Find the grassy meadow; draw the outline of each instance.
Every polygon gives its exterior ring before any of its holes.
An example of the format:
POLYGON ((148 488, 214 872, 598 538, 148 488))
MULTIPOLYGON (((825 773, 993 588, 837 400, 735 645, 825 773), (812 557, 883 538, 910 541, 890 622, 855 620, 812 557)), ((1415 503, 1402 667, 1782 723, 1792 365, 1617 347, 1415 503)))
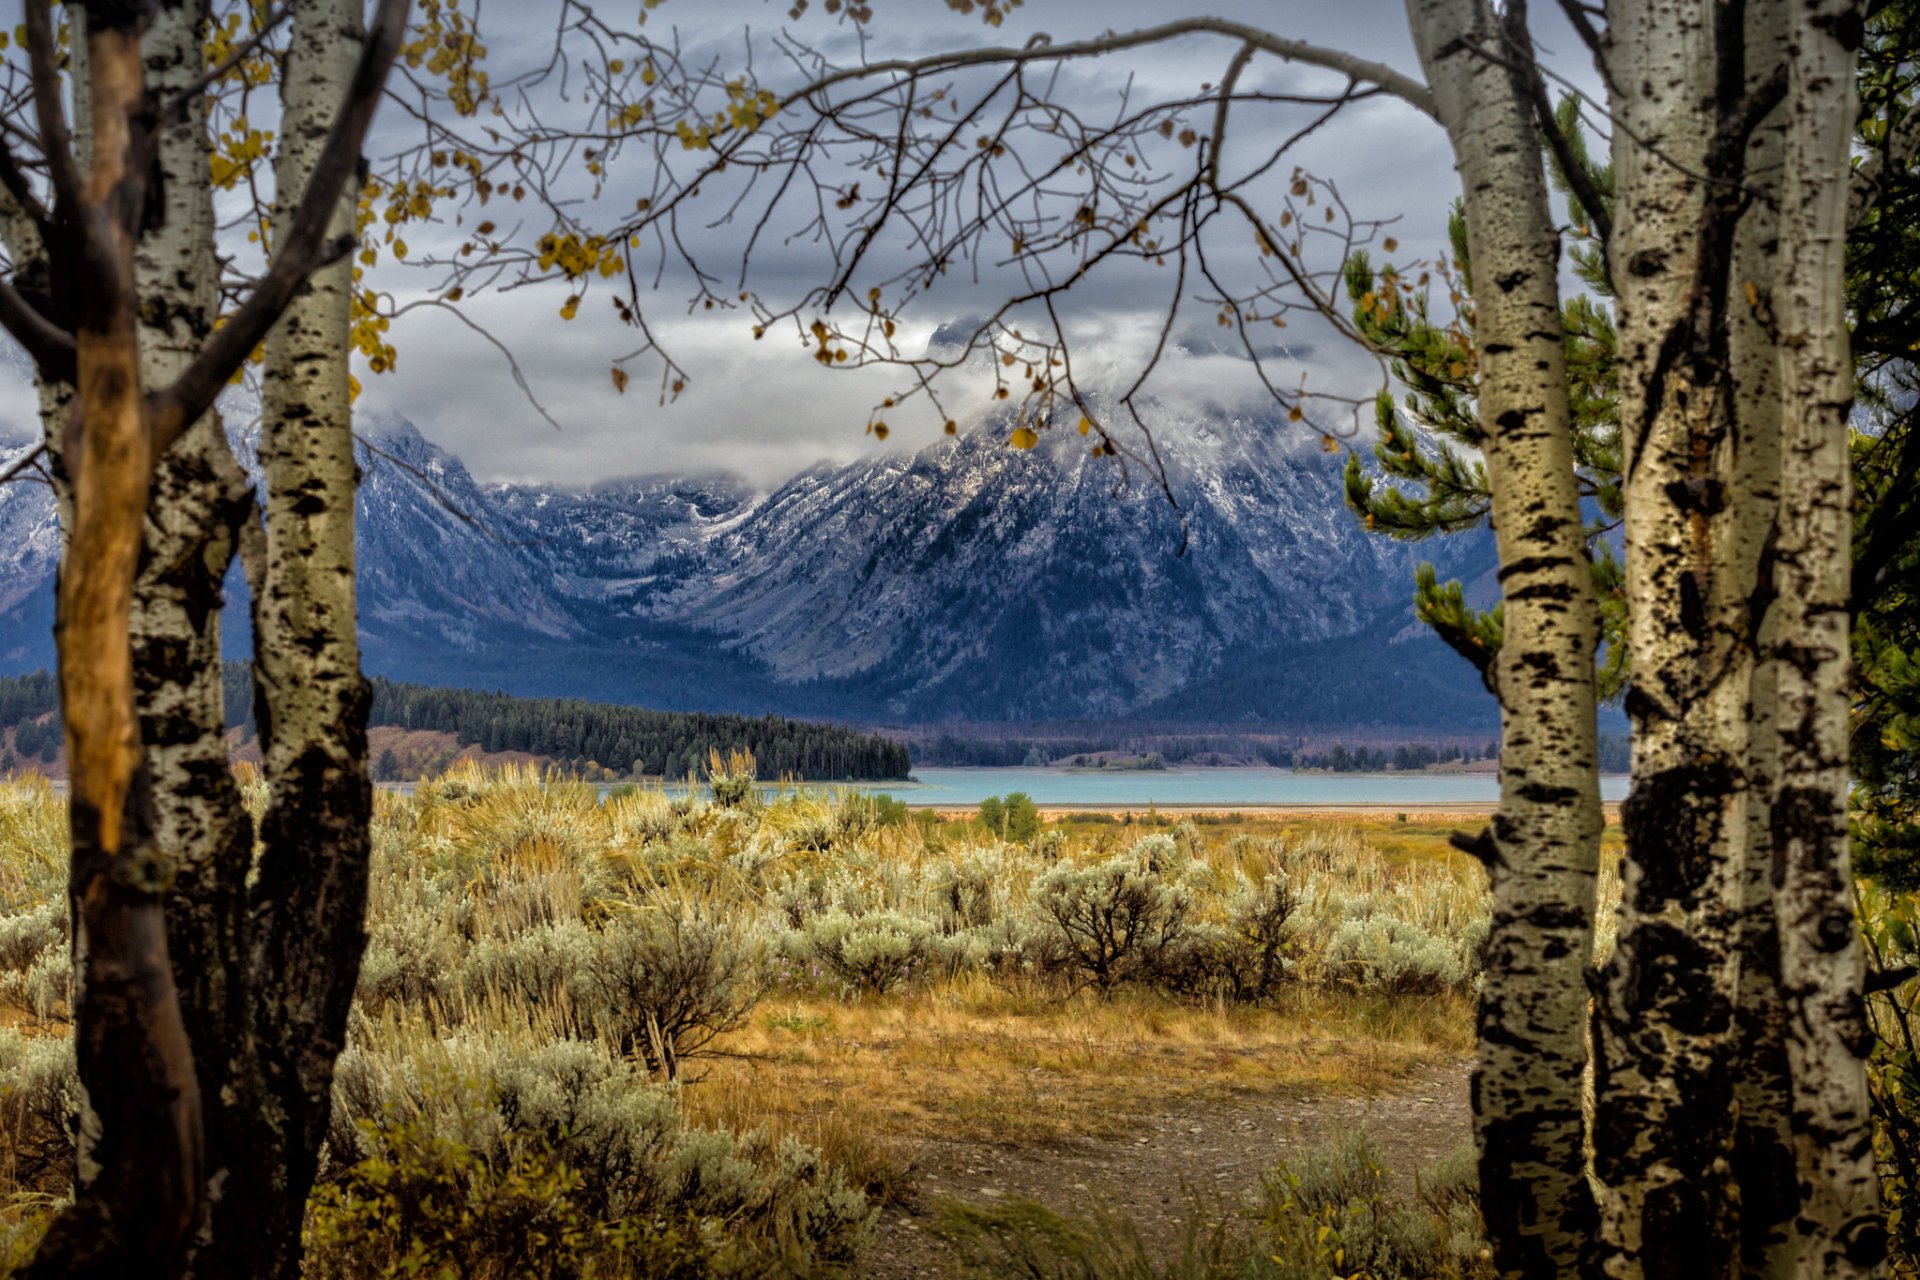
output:
MULTIPOLYGON (((461 768, 376 802, 369 943, 322 1176, 309 1213, 310 1276, 662 1276, 859 1274, 876 1213, 888 1203, 920 1206, 915 1150, 933 1137, 1041 1147, 1081 1135, 1112 1136, 1172 1101, 1251 1093, 1364 1091, 1472 1049, 1472 1004, 1487 926, 1484 873, 1445 842, 1452 825, 1434 820, 1070 815, 1009 841, 980 825, 823 789, 757 797, 738 758, 698 797, 599 788, 521 768, 461 768)), ((70 1177, 76 1095, 67 1030, 64 808, 45 783, 0 784, 0 1178, 9 1255, 20 1257, 70 1177)), ((1265 1183, 1262 1256, 1280 1266, 1278 1240, 1300 1236, 1303 1262, 1253 1274, 1319 1276, 1385 1245, 1384 1212, 1345 1226, 1299 1186, 1354 1176, 1364 1152, 1347 1162, 1265 1183), (1294 1231, 1302 1214, 1332 1231, 1294 1231)), ((1473 1248, 1455 1203, 1398 1208, 1424 1262, 1376 1257, 1378 1274, 1464 1273, 1473 1248)))

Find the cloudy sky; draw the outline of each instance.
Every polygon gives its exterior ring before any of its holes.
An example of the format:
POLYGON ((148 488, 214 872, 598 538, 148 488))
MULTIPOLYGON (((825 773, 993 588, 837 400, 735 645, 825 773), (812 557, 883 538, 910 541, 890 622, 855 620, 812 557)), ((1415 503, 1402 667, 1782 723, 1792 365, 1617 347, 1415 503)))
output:
MULTIPOLYGON (((883 445, 864 430, 872 407, 901 382, 898 371, 822 371, 788 328, 755 342, 745 313, 688 313, 689 277, 670 267, 658 290, 642 296, 649 324, 689 375, 687 391, 671 406, 658 405, 658 365, 636 360, 625 395, 615 393, 608 365, 637 346, 635 331, 619 323, 602 292, 569 324, 558 315, 570 289, 561 281, 504 293, 474 292, 460 309, 512 351, 557 430, 526 399, 501 353, 451 314, 415 310, 394 324, 398 369, 375 377, 362 368, 363 409, 406 418, 485 478, 580 484, 639 473, 729 470, 766 485, 822 460, 846 460, 877 449, 916 450, 940 438, 940 416, 910 405, 889 416, 893 434, 883 445)), ((1335 182, 1358 215, 1392 220, 1402 260, 1443 252, 1443 214, 1458 188, 1440 128, 1393 98, 1355 104, 1298 147, 1265 193, 1275 197, 1294 163, 1335 182)), ((1168 8, 1138 0, 1030 0, 997 31, 934 0, 871 0, 876 18, 864 35, 869 60, 1049 38, 1056 44, 1166 22, 1168 8)), ((845 66, 863 56, 855 29, 813 6, 798 22, 787 17, 791 0, 668 0, 651 10, 646 35, 681 47, 689 62, 736 67, 750 54, 764 84, 779 91, 799 82, 773 51, 782 30, 845 66)), ((1115 388, 1131 380, 1165 316, 1171 278, 1122 268, 1091 275, 1066 298, 1060 317, 1076 341, 1076 370, 1083 384, 1115 388)), ((1123 105, 1191 94, 1221 79, 1236 47, 1222 38, 1197 37, 1065 68, 1053 96, 1093 119, 1111 118, 1123 105)), ((1210 0, 1207 11, 1419 73, 1400 0, 1210 0)), ((1206 352, 1216 337, 1211 309, 1189 303, 1173 329, 1184 349, 1154 380, 1161 399, 1249 412, 1265 403, 1244 359, 1206 352)), ((558 0, 495 1, 481 9, 489 72, 496 87, 535 72, 551 57, 558 0)), ((1366 395, 1382 376, 1367 358, 1309 322, 1294 325, 1267 372, 1279 382, 1366 395)), ((824 279, 830 265, 817 242, 785 238, 806 220, 791 204, 768 224, 748 283, 772 300, 790 300, 824 279)), ((984 264, 977 277, 957 272, 903 315, 903 335, 912 345, 944 322, 982 314, 1022 285, 1013 271, 984 264)), ((1226 165, 1255 162, 1309 113, 1291 107, 1236 114, 1226 165)), ((709 194, 681 225, 706 262, 736 266, 745 225, 719 222, 723 204, 709 194)), ((610 162, 597 200, 609 218, 624 212, 657 180, 651 156, 634 149, 610 162)), ((1240 84, 1283 93, 1339 88, 1342 79, 1261 56, 1240 84)), ((586 105, 578 79, 537 81, 518 105, 552 121, 577 118, 586 105)), ((383 261, 369 283, 402 305, 433 293, 436 273, 383 261)), ((1544 13, 1539 37, 1555 67, 1584 85, 1592 72, 1572 35, 1544 13)), ((993 408, 987 380, 977 373, 948 387, 948 410, 968 426, 993 408)), ((388 108, 368 149, 375 159, 416 139, 404 113, 388 108)), ((464 230, 407 228, 413 262, 458 244, 464 230)), ((882 238, 872 262, 882 278, 905 263, 903 240, 882 238)), ((595 6, 609 27, 635 21, 643 0, 615 0, 595 6)), ((581 188, 583 219, 601 216, 581 188)))

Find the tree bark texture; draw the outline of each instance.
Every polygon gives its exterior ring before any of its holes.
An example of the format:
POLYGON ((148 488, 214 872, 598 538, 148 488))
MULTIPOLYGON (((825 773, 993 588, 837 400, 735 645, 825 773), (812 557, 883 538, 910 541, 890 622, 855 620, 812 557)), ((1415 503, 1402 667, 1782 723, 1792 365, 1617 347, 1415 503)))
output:
POLYGON ((199 1215, 202 1179, 199 1093, 169 961, 161 902, 172 868, 151 841, 151 809, 134 696, 129 625, 150 469, 134 305, 133 246, 146 189, 143 129, 136 123, 146 107, 136 14, 109 5, 90 14, 85 38, 95 157, 83 191, 63 191, 54 214, 63 245, 55 287, 72 291, 78 367, 76 409, 62 442, 72 484, 72 530, 57 589, 57 643, 70 775, 75 1046, 79 1078, 86 1096, 74 1202, 56 1217, 27 1273, 34 1276, 162 1276, 176 1273, 199 1215))
MULTIPOLYGON (((1781 409, 1773 317, 1780 235, 1780 183, 1785 156, 1785 109, 1774 109, 1758 124, 1745 150, 1743 177, 1750 198, 1735 233, 1728 305, 1730 364, 1734 403, 1729 503, 1734 508, 1718 610, 1736 621, 1745 616, 1748 684, 1745 706, 1728 705, 1723 713, 1747 721, 1746 784, 1732 830, 1740 893, 1734 937, 1737 973, 1731 1070, 1735 1108, 1734 1171, 1737 1182, 1743 1273, 1751 1278, 1792 1276, 1796 1257, 1792 1227, 1797 1202, 1778 932, 1773 904, 1771 804, 1778 750, 1777 693, 1771 664, 1764 660, 1778 618, 1769 606, 1775 590, 1768 548, 1779 502, 1781 409), (1745 601, 1725 597, 1745 591, 1745 601)), ((1785 3, 1749 1, 1745 39, 1746 92, 1761 93, 1785 71, 1787 33, 1785 3)))
POLYGON ((1856 111, 1855 62, 1864 24, 1861 8, 1844 0, 1812 0, 1791 6, 1780 279, 1775 298, 1783 407, 1782 492, 1775 549, 1778 619, 1769 656, 1778 685, 1780 752, 1772 807, 1773 875, 1780 934, 1787 1047, 1793 1082, 1792 1122, 1800 1181, 1797 1226, 1801 1274, 1843 1277, 1880 1274, 1887 1242, 1871 1150, 1870 1110, 1863 1061, 1870 1044, 1863 999, 1864 961, 1854 915, 1847 826, 1851 530, 1848 426, 1854 388, 1844 286, 1850 137, 1856 111))
MULTIPOLYGON (((262 993, 254 1008, 264 1088, 273 1105, 255 1138, 262 1153, 272 1151, 284 1182, 261 1227, 279 1252, 259 1274, 297 1275, 300 1219, 330 1112, 332 1079, 364 948, 371 802, 365 739, 371 689, 360 671, 355 590, 354 515, 357 470, 353 451, 347 354, 352 280, 345 260, 316 274, 269 337, 261 454, 265 478, 266 543, 263 571, 255 592, 257 711, 269 791, 254 900, 253 967, 262 993)), ((295 45, 284 80, 276 223, 291 218, 355 71, 363 36, 360 0, 294 0, 295 45)), ((351 232, 359 192, 349 183, 329 235, 351 232)))
POLYGON ((1473 1093, 1484 1211, 1498 1267, 1508 1277, 1570 1274, 1590 1235, 1595 1208, 1586 1176, 1581 1080, 1588 1059, 1584 1034, 1602 813, 1598 792, 1594 666, 1598 624, 1576 490, 1557 274, 1558 247, 1528 95, 1506 67, 1482 55, 1502 45, 1501 21, 1482 0, 1408 0, 1413 35, 1461 174, 1472 262, 1479 357, 1479 409, 1494 507, 1506 627, 1494 674, 1502 711, 1501 798, 1486 847, 1494 901, 1486 976, 1478 1016, 1479 1051, 1473 1093))
MULTIPOLYGON (((224 580, 243 526, 253 515, 252 487, 231 451, 217 413, 207 413, 155 463, 131 618, 135 687, 152 790, 155 842, 175 868, 166 908, 169 947, 202 1098, 208 1211, 194 1260, 196 1274, 221 1274, 226 1255, 253 1233, 248 1193, 260 1172, 236 1154, 248 1123, 236 1117, 259 1105, 251 1067, 250 987, 244 940, 247 877, 253 854, 253 827, 233 775, 226 738, 220 630, 224 580)), ((156 187, 135 257, 143 381, 162 386, 184 370, 213 330, 218 311, 218 281, 204 95, 195 93, 156 130, 153 159, 156 187)), ((140 43, 149 93, 160 102, 172 102, 201 76, 210 6, 206 0, 176 0, 160 5, 140 43)))
POLYGON ((1748 711, 1755 657, 1748 607, 1753 557, 1739 543, 1746 509, 1734 497, 1736 399, 1731 366, 1729 281, 1744 193, 1745 9, 1709 0, 1623 0, 1609 9, 1608 45, 1614 79, 1616 214, 1610 251, 1617 292, 1619 398, 1624 474, 1634 784, 1621 813, 1627 841, 1616 948, 1597 994, 1595 1168, 1602 1190, 1602 1268, 1611 1275, 1732 1276, 1740 1269, 1732 1063, 1748 812, 1748 711))

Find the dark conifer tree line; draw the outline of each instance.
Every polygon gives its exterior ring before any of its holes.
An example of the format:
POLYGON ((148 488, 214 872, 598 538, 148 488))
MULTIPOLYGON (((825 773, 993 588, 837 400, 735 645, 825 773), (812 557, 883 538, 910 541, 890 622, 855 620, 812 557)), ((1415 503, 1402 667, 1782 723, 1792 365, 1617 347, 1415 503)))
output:
MULTIPOLYGON (((678 777, 702 769, 710 751, 751 750, 762 778, 883 780, 906 778, 912 763, 907 746, 884 737, 844 727, 782 718, 659 711, 573 699, 525 698, 500 693, 402 683, 374 678, 371 725, 445 732, 490 752, 521 751, 577 766, 591 762, 617 772, 678 777)), ((49 674, 39 672, 24 676, 0 677, 0 729, 15 727, 17 751, 31 755, 44 741, 49 759, 60 743, 56 690, 49 674)), ((228 663, 223 671, 227 722, 253 732, 251 675, 246 663, 228 663)))

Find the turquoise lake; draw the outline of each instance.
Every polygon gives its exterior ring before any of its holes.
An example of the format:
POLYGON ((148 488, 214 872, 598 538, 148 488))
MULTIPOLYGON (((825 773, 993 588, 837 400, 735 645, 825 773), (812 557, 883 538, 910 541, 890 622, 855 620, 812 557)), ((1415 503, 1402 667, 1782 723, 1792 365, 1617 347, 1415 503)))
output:
MULTIPOLYGON (((856 784, 851 789, 890 794, 915 807, 959 807, 975 805, 988 796, 1024 791, 1039 805, 1144 808, 1151 806, 1399 806, 1433 808, 1490 804, 1498 800, 1498 782, 1492 774, 1346 774, 1300 773, 1278 768, 1240 768, 1113 772, 1028 768, 917 768, 912 783, 856 784)), ((1606 775, 1601 779, 1602 799, 1615 802, 1625 797, 1628 780, 1625 775, 1606 775)))

